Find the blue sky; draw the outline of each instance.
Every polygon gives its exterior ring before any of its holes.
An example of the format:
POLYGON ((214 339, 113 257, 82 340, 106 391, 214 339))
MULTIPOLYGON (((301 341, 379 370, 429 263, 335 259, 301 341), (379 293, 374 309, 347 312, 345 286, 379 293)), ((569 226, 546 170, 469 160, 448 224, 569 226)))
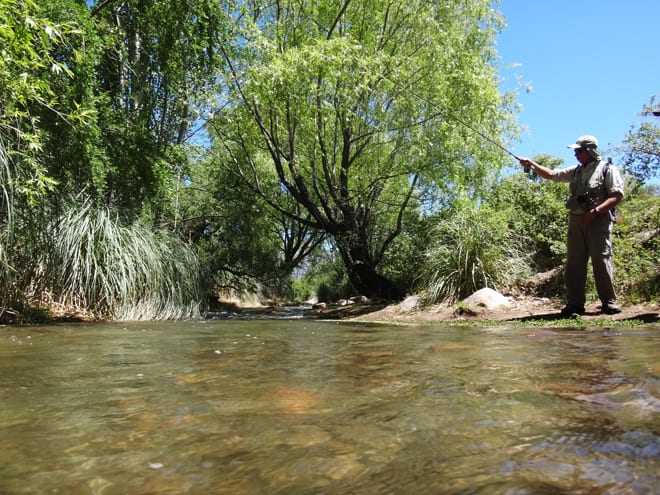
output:
POLYGON ((501 59, 503 88, 510 89, 517 86, 516 76, 533 88, 529 93, 521 86, 518 99, 523 108, 518 117, 519 123, 527 128, 511 149, 519 156, 530 157, 539 153, 547 153, 564 159, 567 165, 575 163, 572 150, 565 147, 584 134, 596 135, 603 149, 620 144, 631 126, 645 119, 638 115, 651 96, 660 93, 660 0, 562 0, 548 1, 526 0, 501 0, 498 9, 504 15, 507 25, 498 38, 497 48, 501 59))

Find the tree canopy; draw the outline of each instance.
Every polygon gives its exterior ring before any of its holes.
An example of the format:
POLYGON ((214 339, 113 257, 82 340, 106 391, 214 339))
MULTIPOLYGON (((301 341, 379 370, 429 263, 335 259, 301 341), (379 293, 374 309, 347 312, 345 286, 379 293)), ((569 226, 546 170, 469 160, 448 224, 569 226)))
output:
POLYGON ((396 0, 365 2, 328 0, 237 3, 228 9, 238 14, 221 50, 226 64, 222 77, 227 83, 211 126, 215 142, 218 163, 232 171, 277 210, 288 217, 330 236, 341 254, 352 283, 362 294, 388 298, 401 296, 401 290, 378 272, 379 263, 401 230, 405 210, 419 206, 426 188, 432 188, 435 194, 449 194, 457 188, 475 187, 488 170, 501 162, 500 152, 485 145, 459 122, 464 120, 482 131, 499 137, 507 123, 505 99, 498 93, 493 42, 501 22, 487 1, 437 3, 420 0, 396 0), (277 184, 263 180, 263 170, 269 168, 276 174, 277 184))

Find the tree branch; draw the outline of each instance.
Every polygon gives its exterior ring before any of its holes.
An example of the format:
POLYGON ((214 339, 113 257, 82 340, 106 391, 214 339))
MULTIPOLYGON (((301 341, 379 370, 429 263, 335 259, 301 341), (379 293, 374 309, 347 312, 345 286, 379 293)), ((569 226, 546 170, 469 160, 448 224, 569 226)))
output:
POLYGON ((103 0, 100 2, 91 9, 90 14, 92 16, 94 16, 102 10, 109 5, 118 1, 124 1, 122 0, 103 0))

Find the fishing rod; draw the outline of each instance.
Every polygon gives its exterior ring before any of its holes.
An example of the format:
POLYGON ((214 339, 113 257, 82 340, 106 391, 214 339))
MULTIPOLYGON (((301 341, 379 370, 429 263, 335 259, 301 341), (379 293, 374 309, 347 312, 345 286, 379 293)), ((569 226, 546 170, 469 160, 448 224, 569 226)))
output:
POLYGON ((500 144, 496 141, 468 124, 462 120, 451 114, 445 112, 441 114, 457 122, 473 132, 485 140, 494 145, 500 149, 520 162, 522 159, 512 152, 500 144))
MULTIPOLYGON (((493 139, 475 128, 445 109, 441 109, 441 111, 437 112, 436 116, 442 116, 455 121, 479 136, 483 139, 499 148, 501 150, 511 156, 519 162, 521 162, 522 158, 518 156, 493 139)), ((408 89, 412 95, 421 101, 431 106, 435 106, 435 105, 412 90, 408 89)), ((529 171, 529 167, 525 165, 524 169, 527 174, 529 171)), ((395 85, 401 86, 388 78, 387 79, 395 85)))
MULTIPOLYGON (((451 114, 447 113, 443 113, 444 116, 454 120, 470 130, 485 140, 494 145, 506 153, 514 158, 519 162, 522 163, 522 158, 518 156, 497 142, 493 139, 489 137, 455 116, 451 114)), ((529 165, 524 165, 523 169, 526 174, 529 174, 531 169, 529 165)))

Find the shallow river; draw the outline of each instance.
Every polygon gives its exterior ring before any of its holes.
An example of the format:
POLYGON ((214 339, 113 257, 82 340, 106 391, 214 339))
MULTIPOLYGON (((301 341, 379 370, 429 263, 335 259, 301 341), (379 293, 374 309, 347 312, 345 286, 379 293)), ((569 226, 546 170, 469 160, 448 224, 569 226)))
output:
POLYGON ((452 328, 441 326, 375 326, 301 320, 44 326, 0 329, 0 494, 415 494, 656 494, 660 485, 660 327, 597 329, 452 328))

